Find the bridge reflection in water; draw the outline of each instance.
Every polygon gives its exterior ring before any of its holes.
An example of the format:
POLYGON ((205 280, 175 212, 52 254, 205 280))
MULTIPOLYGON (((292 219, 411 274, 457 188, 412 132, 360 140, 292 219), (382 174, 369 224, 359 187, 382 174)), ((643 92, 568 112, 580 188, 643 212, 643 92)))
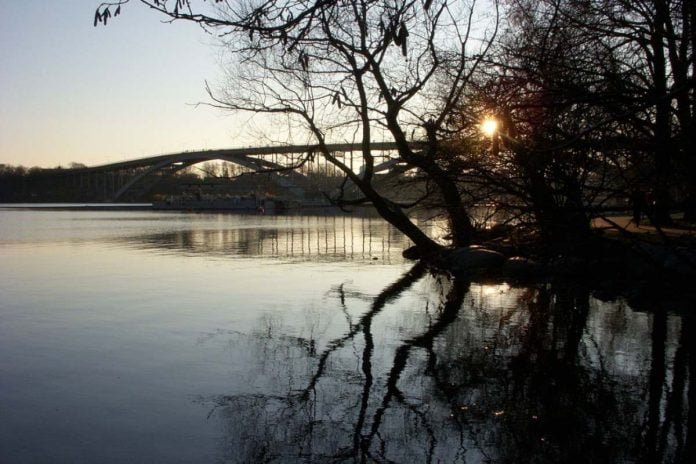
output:
MULTIPOLYGON (((140 248, 146 248, 175 253, 212 256, 221 258, 254 257, 333 260, 344 259, 377 260, 387 263, 402 262, 402 250, 411 245, 410 241, 395 229, 377 217, 339 215, 319 216, 267 216, 216 214, 196 215, 198 225, 201 216, 209 218, 206 228, 190 228, 183 227, 178 230, 115 238, 113 239, 140 248)), ((173 216, 181 219, 187 217, 186 213, 173 216)))

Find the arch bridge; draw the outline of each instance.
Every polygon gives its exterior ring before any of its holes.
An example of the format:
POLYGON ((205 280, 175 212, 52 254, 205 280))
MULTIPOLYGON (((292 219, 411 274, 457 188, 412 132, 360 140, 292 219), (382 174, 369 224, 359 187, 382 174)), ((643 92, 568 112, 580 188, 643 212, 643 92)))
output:
MULTIPOLYGON (((45 181, 49 179, 61 189, 77 193, 78 197, 92 201, 123 201, 148 192, 163 176, 170 175, 188 167, 202 162, 218 160, 231 162, 254 171, 271 171, 277 173, 276 180, 281 187, 289 190, 298 189, 297 183, 298 177, 304 175, 286 168, 286 162, 294 163, 296 156, 318 151, 317 145, 292 145, 288 146, 270 146, 250 148, 239 148, 181 152, 142 158, 90 167, 83 167, 64 169, 48 169, 40 171, 39 176, 45 181)), ((376 166, 375 173, 391 169, 398 163, 388 156, 388 152, 396 149, 396 144, 392 142, 376 142, 371 144, 371 150, 382 154, 383 161, 376 166)), ((362 150, 362 144, 327 144, 329 151, 335 154, 356 152, 362 150)))

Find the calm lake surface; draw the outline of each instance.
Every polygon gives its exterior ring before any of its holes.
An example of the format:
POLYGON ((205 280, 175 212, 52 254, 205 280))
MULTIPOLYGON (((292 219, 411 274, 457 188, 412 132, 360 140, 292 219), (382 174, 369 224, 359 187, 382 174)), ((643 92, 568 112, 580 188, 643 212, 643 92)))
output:
POLYGON ((688 306, 654 304, 655 311, 637 311, 624 301, 603 302, 579 282, 519 288, 501 282, 482 284, 428 273, 401 258, 401 251, 411 243, 378 219, 346 216, 255 216, 118 211, 64 211, 0 209, 0 463, 438 462, 445 463, 530 462, 690 462, 696 439, 696 377, 696 334, 688 306))

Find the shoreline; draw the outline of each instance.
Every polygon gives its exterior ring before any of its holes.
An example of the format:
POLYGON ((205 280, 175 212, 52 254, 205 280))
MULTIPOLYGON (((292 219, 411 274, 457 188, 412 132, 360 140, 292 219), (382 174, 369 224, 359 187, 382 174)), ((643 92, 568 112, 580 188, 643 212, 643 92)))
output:
POLYGON ((0 203, 0 210, 63 210, 98 211, 135 210, 152 210, 152 203, 0 203))

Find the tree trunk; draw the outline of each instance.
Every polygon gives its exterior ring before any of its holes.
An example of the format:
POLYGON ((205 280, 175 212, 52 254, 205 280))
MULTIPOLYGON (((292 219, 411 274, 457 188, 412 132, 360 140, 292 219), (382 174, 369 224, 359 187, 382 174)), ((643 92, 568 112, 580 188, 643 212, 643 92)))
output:
POLYGON ((696 184, 693 179, 696 174, 696 169, 690 169, 691 179, 689 182, 687 195, 685 199, 684 210, 684 220, 687 222, 692 223, 696 222, 696 184))
POLYGON ((370 186, 361 182, 357 185, 371 202, 381 217, 409 238, 417 248, 426 253, 437 251, 443 247, 438 244, 411 221, 401 208, 380 195, 370 186))
POLYGON ((568 179, 564 180, 564 195, 566 199, 565 204, 559 204, 554 197, 554 193, 544 173, 545 161, 539 159, 538 154, 518 153, 517 158, 520 165, 528 182, 528 189, 532 204, 532 210, 548 253, 555 253, 559 251, 565 253, 582 250, 588 239, 590 230, 589 219, 583 210, 580 187, 568 179))
POLYGON ((452 244, 456 247, 461 247, 470 245, 474 230, 473 226, 466 210, 462 204, 460 193, 454 182, 448 179, 434 179, 440 190, 444 201, 444 208, 447 213, 452 239, 452 244))
MULTIPOLYGON (((682 97, 680 113, 688 118, 688 123, 682 123, 683 154, 686 158, 687 168, 687 194, 684 207, 684 220, 691 222, 696 222, 696 152, 694 148, 696 144, 696 96, 687 90, 682 97)), ((684 30, 689 32, 682 40, 687 41, 690 46, 683 47, 691 50, 690 61, 686 63, 685 68, 691 68, 691 76, 696 76, 696 2, 683 2, 683 12, 684 30)))
POLYGON ((654 144, 653 150, 655 166, 654 187, 655 202, 652 220, 657 226, 671 223, 670 212, 671 205, 669 187, 671 168, 672 149, 670 125, 671 107, 671 101, 667 91, 667 75, 664 43, 665 33, 664 26, 668 11, 664 0, 656 0, 655 5, 654 30, 650 38, 653 55, 653 60, 654 83, 653 96, 655 107, 654 144))
POLYGON ((405 136, 398 122, 395 111, 390 111, 387 115, 388 126, 397 144, 400 155, 403 160, 425 172, 438 188, 444 202, 444 208, 448 218, 453 245, 460 247, 470 245, 474 229, 467 210, 464 205, 456 182, 449 173, 439 166, 435 160, 439 150, 439 144, 436 132, 437 128, 430 124, 425 125, 428 138, 427 150, 423 153, 414 153, 409 146, 405 136))

